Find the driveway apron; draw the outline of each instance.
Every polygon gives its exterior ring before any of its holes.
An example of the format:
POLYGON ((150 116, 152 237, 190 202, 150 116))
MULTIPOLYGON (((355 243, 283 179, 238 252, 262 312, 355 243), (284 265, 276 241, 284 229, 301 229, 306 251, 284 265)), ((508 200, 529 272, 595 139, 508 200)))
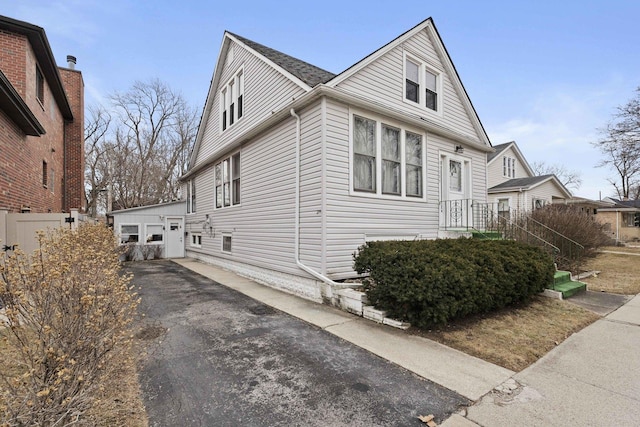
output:
POLYGON ((456 393, 413 374, 339 338, 168 261, 130 263, 127 267, 134 275, 133 282, 142 299, 140 310, 145 316, 139 336, 146 340, 148 354, 140 373, 141 387, 151 426, 424 426, 417 416, 433 414, 437 423, 471 402, 456 393))

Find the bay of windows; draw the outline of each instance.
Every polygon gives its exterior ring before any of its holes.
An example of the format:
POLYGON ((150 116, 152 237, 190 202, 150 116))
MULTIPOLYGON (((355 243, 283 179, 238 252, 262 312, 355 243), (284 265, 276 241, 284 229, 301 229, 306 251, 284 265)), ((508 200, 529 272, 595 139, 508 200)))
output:
POLYGON ((240 197, 241 193, 240 182, 241 167, 240 158, 240 152, 224 159, 215 165, 215 204, 216 208, 221 208, 240 204, 240 197))
POLYGON ((424 168, 423 163, 423 139, 421 135, 386 123, 354 115, 352 140, 353 146, 353 191, 394 196, 423 197, 424 168))

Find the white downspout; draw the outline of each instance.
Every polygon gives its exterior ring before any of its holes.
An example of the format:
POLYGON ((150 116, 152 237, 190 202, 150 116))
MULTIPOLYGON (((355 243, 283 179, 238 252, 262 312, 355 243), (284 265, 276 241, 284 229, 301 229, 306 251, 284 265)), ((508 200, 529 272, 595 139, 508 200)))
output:
POLYGON ((295 205, 295 240, 294 244, 295 260, 298 267, 335 289, 353 288, 359 286, 359 284, 349 284, 339 283, 332 280, 302 263, 299 256, 300 238, 300 162, 301 140, 301 121, 300 116, 296 114, 295 110, 293 108, 289 111, 296 120, 296 166, 295 205))

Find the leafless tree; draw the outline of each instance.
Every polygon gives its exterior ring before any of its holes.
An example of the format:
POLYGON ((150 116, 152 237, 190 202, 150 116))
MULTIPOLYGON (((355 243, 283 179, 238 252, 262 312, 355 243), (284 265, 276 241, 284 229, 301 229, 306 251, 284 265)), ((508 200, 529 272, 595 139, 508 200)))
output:
MULTIPOLYGON (((159 203, 174 200, 179 196, 178 178, 184 171, 184 166, 192 147, 197 129, 196 110, 188 104, 181 95, 159 80, 154 79, 147 82, 136 81, 129 90, 123 93, 116 93, 109 97, 113 108, 108 128, 100 137, 99 142, 87 144, 87 158, 94 159, 88 155, 101 157, 88 168, 87 178, 90 196, 99 197, 101 190, 108 186, 112 193, 114 210, 159 203), (100 186, 101 182, 97 178, 105 177, 104 186, 100 186), (97 171, 89 173, 92 166, 97 171)), ((87 126, 87 135, 91 129, 102 129, 100 119, 104 120, 105 112, 101 115, 92 114, 87 126)))
POLYGON ((640 181, 640 89, 638 87, 634 98, 618 108, 612 119, 605 128, 600 130, 602 138, 594 144, 601 152, 604 157, 597 166, 613 169, 617 174, 617 178, 608 180, 614 187, 619 198, 626 199, 630 197, 638 197, 640 181))
POLYGON ((89 215, 93 217, 97 217, 98 203, 102 192, 106 189, 109 177, 107 168, 104 167, 106 162, 106 152, 107 148, 106 139, 111 122, 111 117, 107 111, 101 107, 90 106, 85 124, 85 185, 86 189, 85 194, 89 215))
POLYGON ((564 186, 570 189, 577 190, 579 189, 582 183, 581 173, 579 171, 567 169, 564 165, 558 164, 548 164, 542 161, 537 161, 530 164, 535 175, 539 176, 553 174, 559 179, 564 186))

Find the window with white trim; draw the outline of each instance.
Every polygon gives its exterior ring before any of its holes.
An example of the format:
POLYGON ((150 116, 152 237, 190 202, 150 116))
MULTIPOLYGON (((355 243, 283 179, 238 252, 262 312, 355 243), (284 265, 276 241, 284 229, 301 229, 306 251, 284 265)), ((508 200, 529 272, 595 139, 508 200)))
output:
POLYGON ((191 235, 191 239, 190 242, 192 247, 196 247, 200 248, 202 245, 202 234, 200 233, 194 233, 192 231, 191 235))
POLYGON ((146 224, 145 226, 146 232, 145 230, 146 242, 148 244, 163 244, 163 239, 164 231, 163 233, 164 226, 161 224, 146 224))
POLYGON ((537 198, 533 198, 535 199, 532 199, 532 206, 533 210, 539 209, 543 208, 546 204, 546 200, 537 198))
POLYGON ((503 159, 503 176, 506 177, 511 178, 515 178, 516 176, 516 159, 512 157, 504 156, 503 159))
POLYGON ((241 172, 240 151, 224 159, 215 165, 214 173, 215 185, 215 208, 221 208, 235 205, 239 205, 241 200, 241 172))
POLYGON ((221 112, 221 125, 223 131, 230 127, 240 119, 243 117, 244 109, 244 76, 243 67, 234 74, 234 75, 224 86, 220 92, 221 112))
POLYGON ((186 188, 187 192, 186 199, 187 209, 187 213, 196 213, 196 196, 195 179, 187 181, 186 188))
POLYGON ((441 87, 441 73, 426 63, 410 55, 405 54, 404 75, 404 99, 417 104, 424 109, 435 111, 440 111, 441 100, 439 94, 442 92, 441 87))
POLYGON ((395 124, 390 124, 356 115, 352 115, 352 188, 354 192, 370 193, 378 195, 408 197, 423 197, 424 177, 424 157, 423 136, 395 124))
POLYGON ((120 244, 129 243, 135 243, 139 242, 139 224, 120 224, 120 244))
POLYGON ((222 252, 229 253, 233 252, 232 251, 232 236, 231 234, 223 233, 222 238, 222 252))

